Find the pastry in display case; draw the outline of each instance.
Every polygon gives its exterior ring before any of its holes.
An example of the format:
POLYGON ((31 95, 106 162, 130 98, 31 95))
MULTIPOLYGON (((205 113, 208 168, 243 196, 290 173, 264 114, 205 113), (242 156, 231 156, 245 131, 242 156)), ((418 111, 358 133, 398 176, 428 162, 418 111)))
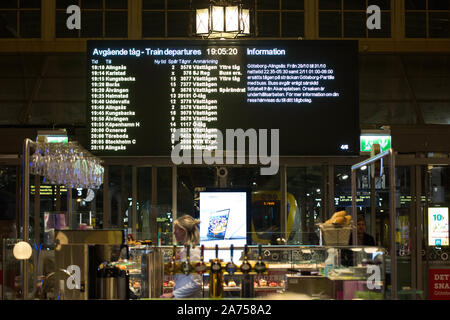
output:
POLYGON ((134 241, 134 239, 129 237, 127 242, 128 246, 129 255, 128 259, 123 258, 114 263, 117 265, 123 270, 126 270, 129 276, 129 287, 131 295, 131 298, 137 299, 142 297, 143 281, 144 281, 142 271, 142 259, 144 255, 150 252, 152 248, 151 245, 153 243, 149 240, 142 240, 134 241))
MULTIPOLYGON (((258 297, 270 298, 281 294, 296 294, 313 299, 342 299, 349 300, 364 297, 370 297, 370 299, 383 299, 385 295, 385 250, 377 247, 364 247, 342 246, 335 247, 325 246, 274 246, 246 246, 242 248, 235 247, 236 251, 244 249, 242 255, 233 262, 237 268, 230 268, 229 261, 220 261, 220 269, 223 275, 221 282, 223 298, 258 297), (227 273, 227 266, 232 271, 227 273)), ((206 262, 206 271, 202 269, 201 273, 203 281, 203 297, 210 297, 209 279, 212 268, 212 262, 206 262)), ((165 272, 164 279, 164 292, 172 290, 174 285, 173 276, 169 272, 165 272)), ((165 247, 165 262, 169 262, 172 255, 171 247, 165 247)), ((198 265, 199 261, 191 261, 193 267, 190 272, 196 272, 195 265, 198 265)), ((203 250, 216 250, 216 248, 208 247, 203 250)), ((226 247, 218 250, 228 250, 233 249, 226 247)))

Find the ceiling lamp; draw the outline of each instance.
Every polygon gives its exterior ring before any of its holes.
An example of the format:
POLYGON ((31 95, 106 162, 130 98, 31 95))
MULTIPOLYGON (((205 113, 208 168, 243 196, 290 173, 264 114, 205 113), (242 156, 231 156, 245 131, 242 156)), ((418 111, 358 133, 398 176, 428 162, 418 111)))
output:
POLYGON ((230 4, 230 1, 212 1, 208 8, 204 8, 196 9, 196 35, 208 38, 235 38, 239 36, 246 36, 250 35, 250 10, 243 8, 242 4, 230 4))

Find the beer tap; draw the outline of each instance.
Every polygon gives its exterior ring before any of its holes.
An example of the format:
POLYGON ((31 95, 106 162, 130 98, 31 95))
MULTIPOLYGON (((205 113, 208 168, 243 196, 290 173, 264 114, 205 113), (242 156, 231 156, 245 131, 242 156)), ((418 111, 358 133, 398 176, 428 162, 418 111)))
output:
POLYGON ((185 245, 186 253, 186 259, 181 265, 181 271, 186 275, 187 275, 191 273, 193 268, 190 262, 190 245, 185 245))
POLYGON ((204 245, 201 245, 201 251, 200 258, 200 262, 198 262, 195 266, 195 271, 199 274, 203 274, 207 270, 207 266, 204 262, 204 245))
POLYGON ((172 254, 171 260, 167 263, 165 265, 165 272, 168 274, 172 275, 176 273, 177 266, 176 263, 176 245, 173 245, 172 254))
POLYGON ((216 258, 213 261, 211 265, 211 268, 212 272, 217 272, 221 271, 222 267, 219 259, 218 258, 218 246, 216 243, 215 248, 215 254, 216 258))
POLYGON ((249 246, 245 245, 244 250, 244 259, 241 265, 240 266, 240 271, 243 273, 241 285, 241 297, 245 298, 249 298, 253 297, 254 293, 253 281, 253 277, 250 273, 252 267, 248 260, 248 247, 249 246))
POLYGON ((258 247, 258 260, 254 267, 255 271, 259 274, 263 273, 267 270, 267 266, 266 265, 262 260, 262 247, 261 243, 258 247))
POLYGON ((245 274, 247 274, 251 271, 252 267, 250 263, 248 261, 248 245, 246 244, 244 248, 244 259, 240 267, 240 271, 245 274))
POLYGON ((227 264, 225 270, 231 275, 232 275, 237 271, 237 267, 234 263, 233 260, 233 256, 234 246, 232 243, 230 246, 230 255, 231 261, 228 263, 227 264))
POLYGON ((211 272, 209 278, 209 287, 210 297, 215 298, 222 298, 223 296, 223 272, 221 264, 221 260, 218 259, 218 246, 216 243, 215 250, 216 254, 216 258, 212 261, 211 266, 211 272))

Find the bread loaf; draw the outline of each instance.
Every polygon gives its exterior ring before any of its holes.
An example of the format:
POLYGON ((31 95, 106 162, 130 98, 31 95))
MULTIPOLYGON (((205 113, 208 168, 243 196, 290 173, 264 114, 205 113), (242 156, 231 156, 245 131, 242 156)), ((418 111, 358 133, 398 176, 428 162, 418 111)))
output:
POLYGON ((326 221, 325 221, 324 225, 338 224, 343 225, 349 225, 351 221, 351 215, 347 215, 345 210, 343 210, 334 213, 331 218, 326 221))
POLYGON ((346 215, 346 211, 344 210, 336 212, 335 212, 332 217, 332 218, 343 217, 346 215))
POLYGON ((346 215, 348 216, 345 216, 345 221, 346 219, 345 224, 348 225, 352 222, 351 221, 352 217, 350 215, 346 215))
POLYGON ((344 224, 346 221, 345 217, 339 216, 341 217, 338 217, 334 218, 332 223, 335 224, 344 224))

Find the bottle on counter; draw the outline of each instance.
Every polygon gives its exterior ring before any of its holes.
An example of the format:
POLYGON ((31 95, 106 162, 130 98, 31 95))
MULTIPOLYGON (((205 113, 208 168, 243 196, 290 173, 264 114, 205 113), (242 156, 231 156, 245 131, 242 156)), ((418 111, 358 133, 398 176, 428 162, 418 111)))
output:
POLYGON ((211 270, 209 278, 209 296, 212 298, 222 298, 223 296, 223 271, 221 263, 221 260, 218 259, 218 245, 216 244, 215 248, 216 258, 211 261, 211 270))

